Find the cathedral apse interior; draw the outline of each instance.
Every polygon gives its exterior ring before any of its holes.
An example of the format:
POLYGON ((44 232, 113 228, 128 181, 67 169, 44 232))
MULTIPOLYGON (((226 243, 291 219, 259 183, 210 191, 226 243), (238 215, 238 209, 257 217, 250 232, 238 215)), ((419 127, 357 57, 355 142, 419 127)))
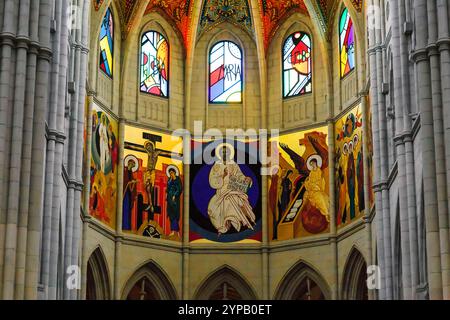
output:
POLYGON ((0 300, 450 300, 450 187, 450 4, 448 0, 98 0, 0 0, 0 300))

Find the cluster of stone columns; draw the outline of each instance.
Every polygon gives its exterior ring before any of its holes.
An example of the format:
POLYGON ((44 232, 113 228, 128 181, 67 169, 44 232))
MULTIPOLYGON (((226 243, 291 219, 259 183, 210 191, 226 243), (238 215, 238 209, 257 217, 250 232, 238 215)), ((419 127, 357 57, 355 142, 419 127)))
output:
POLYGON ((0 230, 0 299, 37 299, 76 298, 77 291, 65 289, 65 268, 70 265, 78 265, 81 180, 81 167, 83 144, 85 84, 86 80, 88 23, 73 26, 71 21, 89 21, 90 5, 89 0, 5 0, 0 2, 0 230), (81 19, 73 20, 75 15, 82 15, 81 19))
POLYGON ((448 186, 450 175, 449 167, 450 143, 450 90, 449 15, 450 5, 448 0, 411 0, 389 1, 389 16, 384 15, 386 2, 381 0, 370 0, 368 17, 369 33, 369 59, 373 121, 376 206, 377 210, 377 238, 378 262, 381 268, 382 287, 380 291, 380 298, 385 299, 399 298, 412 299, 424 298, 418 294, 420 287, 427 286, 429 299, 450 299, 449 243, 449 194, 448 186), (391 91, 395 121, 395 131, 391 137, 387 131, 387 105, 384 88, 390 71, 384 67, 392 63, 393 82, 391 91), (398 187, 398 199, 400 234, 400 243, 394 243, 394 223, 396 208, 391 208, 391 180, 395 180, 398 187), (392 178, 387 159, 389 139, 394 141, 398 173, 392 178), (395 247, 401 248, 401 276, 393 272, 395 247), (420 219, 417 198, 423 199, 424 220, 420 219), (394 294, 398 288, 394 288, 399 281, 403 284, 400 296, 394 294), (426 240, 423 245, 420 231, 425 223, 426 240), (426 256, 426 277, 420 275, 425 271, 420 267, 426 256), (415 144, 420 145, 421 152, 419 158, 414 149, 415 144), (419 248, 426 247, 426 255, 420 254, 419 248), (422 172, 416 172, 416 163, 421 165, 422 172), (388 48, 392 54, 392 62, 386 54, 388 48), (414 120, 419 122, 420 127, 417 132, 414 120), (390 26, 390 30, 385 30, 386 26, 390 26))
POLYGON ((449 82, 450 74, 449 47, 450 40, 449 17, 450 1, 436 0, 432 1, 420 0, 414 0, 413 11, 415 21, 420 22, 415 24, 414 35, 415 44, 411 57, 415 65, 415 76, 417 80, 418 88, 417 97, 421 124, 420 139, 422 146, 423 179, 424 189, 424 212, 425 216, 428 263, 429 286, 430 298, 435 299, 450 299, 449 210, 449 192, 447 187, 450 176, 450 168, 447 157, 450 151, 450 121, 449 113, 450 106, 450 86, 449 82))
POLYGON ((392 264, 391 241, 390 224, 389 197, 387 179, 388 175, 387 160, 382 158, 382 155, 387 155, 387 133, 386 116, 385 112, 386 108, 386 100, 382 93, 383 79, 383 56, 385 49, 383 45, 384 25, 382 22, 381 10, 384 4, 379 0, 369 0, 368 20, 369 46, 368 52, 370 73, 370 86, 372 117, 373 138, 374 160, 373 158, 374 170, 374 185, 376 208, 376 230, 378 262, 381 268, 381 281, 379 295, 380 299, 392 299, 392 264), (369 20, 375 18, 376 22, 369 20), (374 18, 374 14, 380 15, 374 18))

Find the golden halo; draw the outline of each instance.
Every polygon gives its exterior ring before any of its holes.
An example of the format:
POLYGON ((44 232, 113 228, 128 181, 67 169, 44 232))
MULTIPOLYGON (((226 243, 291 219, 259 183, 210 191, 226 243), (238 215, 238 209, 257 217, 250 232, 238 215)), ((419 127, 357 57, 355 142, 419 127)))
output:
POLYGON ((234 159, 235 154, 235 150, 234 146, 228 143, 222 143, 217 146, 215 150, 216 156, 220 161, 223 161, 222 156, 222 152, 223 148, 227 148, 230 152, 230 156, 229 159, 234 159))
POLYGON ((343 149, 343 154, 346 155, 347 155, 349 151, 348 146, 348 145, 346 142, 343 146, 342 151, 343 149))
POLYGON ((348 144, 349 151, 348 149, 349 153, 350 152, 350 148, 353 152, 354 150, 355 145, 354 145, 353 141, 350 141, 348 144))
POLYGON ((357 134, 356 133, 353 139, 353 142, 355 148, 357 146, 360 140, 359 139, 359 135, 357 134))
POLYGON ((174 165, 169 165, 166 170, 166 174, 170 179, 170 170, 173 169, 175 170, 176 176, 180 176, 180 171, 178 167, 174 165))
POLYGON ((124 163, 127 168, 128 166, 129 161, 133 160, 135 163, 135 165, 132 169, 133 174, 134 172, 138 171, 139 167, 139 162, 137 158, 133 155, 129 155, 125 158, 124 163))
POLYGON ((153 148, 154 151, 156 148, 156 146, 154 142, 152 141, 146 141, 144 144, 144 148, 147 149, 150 144, 153 148))
POLYGON ((313 170, 312 163, 311 165, 312 160, 316 160, 317 162, 317 167, 320 168, 321 168, 323 164, 323 160, 321 156, 316 154, 314 155, 312 155, 308 158, 307 163, 308 170, 311 171, 313 170))

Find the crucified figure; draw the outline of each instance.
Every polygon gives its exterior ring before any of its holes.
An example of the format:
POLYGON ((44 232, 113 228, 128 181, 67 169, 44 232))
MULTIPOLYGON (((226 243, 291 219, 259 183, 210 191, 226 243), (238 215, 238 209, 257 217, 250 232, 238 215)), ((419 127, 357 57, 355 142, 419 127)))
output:
POLYGON ((154 139, 146 141, 143 147, 138 145, 132 144, 130 143, 126 144, 126 149, 147 153, 147 165, 146 169, 144 173, 144 180, 145 188, 148 199, 148 207, 144 210, 150 212, 150 217, 153 217, 155 213, 155 208, 157 204, 154 198, 154 189, 156 177, 156 166, 158 162, 159 156, 163 157, 182 160, 182 156, 179 154, 163 150, 158 150, 155 144, 156 136, 154 139))

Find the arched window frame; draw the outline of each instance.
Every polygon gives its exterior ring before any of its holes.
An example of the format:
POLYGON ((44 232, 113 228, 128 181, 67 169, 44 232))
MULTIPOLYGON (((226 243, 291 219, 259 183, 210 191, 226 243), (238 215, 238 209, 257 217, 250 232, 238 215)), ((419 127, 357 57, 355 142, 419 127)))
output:
POLYGON ((108 8, 102 20, 99 37, 99 45, 100 49, 99 66, 100 70, 108 77, 112 79, 113 78, 114 64, 114 32, 115 34, 114 19, 112 9, 108 8), (104 42, 108 43, 108 47, 103 48, 105 47, 101 44, 104 42), (105 59, 108 64, 103 67, 103 63, 105 59), (110 60, 108 63, 108 55, 110 55, 110 60), (109 53, 108 54, 107 49, 109 49, 109 53), (104 25, 108 23, 108 26, 104 25))
POLYGON ((300 31, 296 31, 288 36, 284 41, 281 51, 282 51, 282 72, 283 94, 283 98, 286 99, 302 96, 312 93, 313 64, 312 66, 313 58, 312 38, 308 33, 300 31), (304 74, 296 70, 294 66, 290 67, 286 65, 290 56, 291 62, 288 63, 291 64, 292 62, 292 52, 294 51, 295 47, 290 51, 289 56, 287 56, 287 48, 288 42, 291 38, 295 38, 298 34, 299 39, 307 38, 309 45, 303 41, 302 42, 308 47, 309 51, 306 55, 309 71, 308 73, 304 74), (287 93, 286 90, 288 85, 286 77, 293 71, 298 75, 298 80, 296 84, 300 82, 307 81, 307 82, 298 93, 292 93, 292 91, 295 87, 294 85, 287 93), (301 81, 303 76, 305 78, 301 81))
MULTIPOLYGON (((139 72, 140 79, 139 80, 139 91, 142 93, 158 97, 167 99, 169 98, 170 84, 170 44, 166 36, 160 32, 155 30, 148 30, 142 34, 140 39, 139 72), (166 75, 165 83, 166 83, 165 93, 162 89, 161 78, 158 87, 161 93, 159 94, 151 92, 143 89, 143 70, 144 72, 143 64, 144 44, 145 38, 154 33, 162 39, 167 45, 167 54, 166 63, 164 67, 166 75)), ((158 77, 163 77, 160 73, 158 77)), ((156 52, 159 48, 155 48, 156 52)))
MULTIPOLYGON (((222 40, 215 42, 209 51, 208 58, 208 100, 210 104, 243 104, 244 84, 244 68, 243 51, 241 47, 233 41, 229 40, 222 40), (231 43, 239 49, 240 55, 240 92, 241 96, 240 97, 240 101, 215 101, 220 95, 212 99, 212 90, 213 86, 212 81, 213 72, 217 71, 219 68, 212 69, 212 62, 213 64, 212 58, 213 50, 222 43, 231 43)), ((213 84, 215 85, 219 82, 217 81, 213 84)), ((226 76, 224 73, 224 79, 226 76)))
POLYGON ((344 7, 339 17, 338 26, 339 51, 339 62, 340 78, 343 79, 353 72, 352 71, 356 69, 356 38, 353 20, 349 12, 347 7, 344 7), (344 40, 346 37, 346 33, 347 32, 349 24, 353 30, 353 46, 352 51, 353 49, 352 57, 353 55, 353 66, 350 65, 350 69, 347 71, 345 71, 346 65, 343 64, 343 60, 344 40), (341 27, 343 18, 345 13, 348 20, 347 28, 341 27))

